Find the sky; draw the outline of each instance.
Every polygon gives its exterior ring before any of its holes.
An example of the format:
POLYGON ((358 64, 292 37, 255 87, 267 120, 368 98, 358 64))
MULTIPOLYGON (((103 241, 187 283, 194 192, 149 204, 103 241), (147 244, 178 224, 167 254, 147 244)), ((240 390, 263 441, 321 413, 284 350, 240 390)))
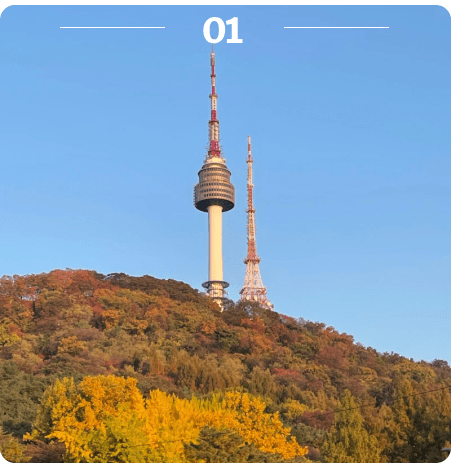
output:
POLYGON ((246 247, 246 215, 247 135, 252 135, 257 242, 262 278, 276 312, 323 323, 354 336, 355 341, 383 352, 395 352, 416 360, 451 359, 448 336, 451 319, 450 177, 451 63, 451 19, 448 12, 440 6, 71 6, 10 6, 2 14, 0 21, 0 199, 0 275, 44 273, 57 268, 92 269, 104 274, 117 272, 183 281, 200 290, 208 271, 207 215, 193 208, 193 188, 206 153, 210 100, 209 44, 203 36, 203 25, 209 17, 238 18, 240 44, 229 44, 230 25, 224 40, 215 45, 218 103, 222 147, 236 190, 236 207, 223 215, 224 279, 230 283, 229 296, 236 301, 244 280, 246 247), (159 26, 165 29, 64 29, 60 26, 159 26), (284 29, 288 26, 375 26, 389 29, 284 29))

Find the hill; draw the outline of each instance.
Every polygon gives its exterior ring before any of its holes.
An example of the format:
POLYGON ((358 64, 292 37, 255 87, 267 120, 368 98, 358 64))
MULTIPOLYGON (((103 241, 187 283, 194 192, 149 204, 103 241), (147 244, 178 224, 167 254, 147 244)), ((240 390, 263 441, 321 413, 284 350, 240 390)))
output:
MULTIPOLYGON (((314 323, 263 310, 253 303, 229 303, 222 314, 213 302, 186 284, 172 280, 160 280, 151 276, 133 277, 122 274, 105 275, 85 270, 56 270, 46 274, 4 277, 0 281, 0 418, 4 433, 0 442, 22 446, 20 440, 25 433, 30 432, 44 391, 59 378, 70 377, 77 383, 87 376, 110 375, 135 379, 143 396, 156 389, 184 398, 205 397, 231 390, 247 392, 264 400, 269 413, 277 412, 298 442, 309 447, 308 459, 352 463, 351 457, 338 445, 344 431, 352 433, 352 420, 377 440, 378 461, 384 463, 442 462, 444 456, 439 450, 451 442, 451 370, 446 361, 415 362, 393 353, 381 353, 354 342, 353 337, 320 323, 314 323)), ((38 452, 33 444, 32 462, 57 462, 60 457, 38 452)))

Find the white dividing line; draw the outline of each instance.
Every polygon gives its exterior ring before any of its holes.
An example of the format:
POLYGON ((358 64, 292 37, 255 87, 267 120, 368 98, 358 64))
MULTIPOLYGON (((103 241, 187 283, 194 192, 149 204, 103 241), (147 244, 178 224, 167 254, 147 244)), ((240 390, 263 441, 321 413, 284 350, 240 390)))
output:
POLYGON ((121 26, 70 26, 60 26, 60 28, 65 29, 163 29, 166 27, 158 26, 147 26, 143 27, 121 26))
POLYGON ((335 26, 331 27, 327 26, 317 26, 313 27, 309 26, 304 27, 292 26, 294 27, 288 26, 290 27, 283 27, 286 29, 387 29, 390 27, 382 26, 378 26, 374 27, 370 26, 369 27, 365 26, 335 26))

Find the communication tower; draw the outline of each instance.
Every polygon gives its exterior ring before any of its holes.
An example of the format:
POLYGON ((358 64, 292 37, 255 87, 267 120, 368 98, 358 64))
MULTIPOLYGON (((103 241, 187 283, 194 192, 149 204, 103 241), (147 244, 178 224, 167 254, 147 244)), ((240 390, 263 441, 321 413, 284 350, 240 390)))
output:
POLYGON ((253 193, 252 172, 252 165, 253 161, 251 147, 251 137, 248 137, 248 155, 247 159, 248 169, 248 179, 247 183, 248 203, 247 216, 248 214, 247 231, 247 239, 248 245, 247 256, 244 260, 246 267, 246 271, 244 284, 240 292, 241 296, 240 300, 249 301, 256 301, 263 307, 272 311, 273 307, 267 296, 266 289, 263 285, 259 267, 260 259, 257 254, 256 243, 255 214, 255 210, 253 206, 253 193))
POLYGON ((227 169, 226 161, 221 154, 219 131, 219 121, 217 117, 217 103, 215 65, 215 54, 212 49, 211 56, 211 82, 212 90, 210 95, 211 105, 211 117, 209 121, 209 143, 207 155, 204 164, 198 173, 199 183, 194 186, 194 204, 197 209, 204 212, 208 212, 209 244, 209 261, 208 280, 202 284, 208 295, 216 301, 221 308, 225 299, 226 289, 229 285, 223 278, 222 233, 222 213, 230 210, 234 207, 235 199, 235 190, 230 180, 231 172, 227 169))

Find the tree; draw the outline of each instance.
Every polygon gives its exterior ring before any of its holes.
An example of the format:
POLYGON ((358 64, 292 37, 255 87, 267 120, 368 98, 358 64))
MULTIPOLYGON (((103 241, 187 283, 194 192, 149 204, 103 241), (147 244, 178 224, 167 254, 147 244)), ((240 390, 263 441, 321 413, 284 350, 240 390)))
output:
POLYGON ((259 395, 269 397, 273 397, 276 391, 277 386, 273 377, 268 369, 264 370, 257 366, 253 368, 250 376, 249 385, 249 389, 252 394, 259 395))
POLYGON ((320 448, 327 432, 333 428, 334 414, 327 413, 335 408, 344 390, 349 389, 356 400, 363 404, 364 430, 377 437, 382 463, 420 463, 443 459, 439 449, 449 446, 451 431, 451 395, 446 386, 451 383, 451 369, 444 360, 414 362, 394 353, 383 354, 354 342, 352 337, 323 324, 303 321, 262 309, 256 303, 244 302, 226 304, 224 312, 220 314, 216 304, 184 283, 145 276, 137 278, 121 274, 104 276, 89 271, 59 270, 44 274, 0 278, 0 422, 5 432, 20 439, 36 422, 37 440, 27 446, 27 451, 33 449, 31 463, 57 463, 64 452, 66 461, 72 453, 65 448, 73 444, 104 459, 121 448, 114 458, 133 459, 132 445, 152 450, 154 460, 183 461, 183 443, 195 442, 204 425, 237 433, 248 446, 253 445, 260 450, 271 441, 273 456, 280 450, 298 452, 289 433, 302 444, 320 448), (134 377, 141 394, 135 404, 131 398, 132 389, 110 379, 82 379, 89 375, 101 374, 125 378, 134 377), (224 391, 239 390, 244 387, 251 395, 238 394, 235 402, 224 391), (50 396, 43 392, 56 378, 61 379, 50 396), (197 394, 211 394, 209 399, 196 401, 185 399, 197 394), (41 398, 45 406, 34 421, 41 398), (61 381, 64 376, 73 377, 73 385, 61 381), (129 423, 135 423, 136 430, 130 430, 129 423), (123 396, 115 395, 114 389, 123 392, 123 396))
POLYGON ((144 462, 143 453, 138 450, 130 452, 130 448, 146 449, 147 440, 144 430, 144 401, 136 385, 136 380, 131 378, 126 379, 112 376, 101 376, 97 377, 85 377, 80 384, 76 385, 71 377, 58 381, 45 392, 34 426, 33 432, 24 437, 29 440, 41 440, 45 442, 56 440, 64 444, 66 449, 65 462, 78 462, 88 460, 93 463, 125 462, 136 463, 144 462))
POLYGON ((21 444, 18 439, 14 438, 3 433, 0 436, 0 452, 4 459, 12 463, 27 463, 30 459, 25 453, 25 445, 21 444))
POLYGON ((268 454, 260 451, 252 444, 246 444, 245 440, 237 433, 229 429, 224 429, 220 430, 216 428, 204 427, 200 433, 197 444, 193 443, 185 444, 184 448, 186 458, 188 462, 197 463, 200 459, 206 463, 277 463, 281 462, 280 458, 273 454, 268 454))
POLYGON ((30 458, 29 463, 63 463, 63 455, 65 451, 65 447, 62 443, 56 442, 47 443, 40 441, 36 441, 26 446, 27 447, 25 451, 30 458))
POLYGON ((322 448, 326 463, 380 463, 380 450, 377 444, 377 440, 375 436, 370 436, 363 425, 363 418, 351 394, 347 389, 339 406, 341 411, 337 411, 335 417, 335 423, 331 433, 325 440, 322 448))
POLYGON ((262 400, 247 393, 235 392, 230 391, 226 393, 222 401, 217 395, 216 398, 220 405, 220 410, 209 414, 207 413, 205 417, 205 424, 219 429, 228 428, 238 433, 244 440, 248 444, 254 444, 256 448, 265 453, 276 454, 280 455, 284 459, 291 459, 296 457, 305 455, 309 450, 305 447, 301 447, 290 434, 290 428, 284 427, 279 417, 278 413, 271 414, 265 412, 266 408, 266 403, 262 400))
POLYGON ((48 383, 48 379, 41 379, 29 374, 26 374, 19 370, 16 364, 11 361, 7 361, 0 365, 0 423, 5 431, 17 437, 21 437, 27 432, 31 431, 31 427, 32 423, 35 418, 40 399, 48 383))
POLYGON ((237 434, 247 446, 253 446, 260 452, 277 455, 286 460, 305 455, 307 449, 300 446, 295 439, 289 437, 290 429, 283 426, 277 414, 265 413, 266 405, 262 400, 246 393, 228 392, 224 396, 216 395, 209 399, 183 399, 155 389, 145 401, 136 386, 136 379, 110 376, 94 377, 86 377, 77 385, 71 377, 58 381, 45 392, 31 435, 26 435, 25 439, 46 442, 57 441, 65 445, 64 462, 69 463, 144 463, 149 462, 180 463, 184 461, 184 444, 196 443, 202 429, 206 426, 215 427, 221 431, 227 428, 237 434))
POLYGON ((384 430, 388 437, 388 444, 383 451, 389 461, 395 463, 421 463, 425 461, 436 461, 442 458, 441 448, 446 447, 451 431, 451 395, 448 388, 440 387, 436 384, 423 385, 419 386, 412 381, 405 378, 395 378, 394 385, 395 389, 392 407, 393 419, 388 421, 384 430))
MULTIPOLYGON (((103 424, 103 428, 98 428, 91 431, 89 443, 89 463, 153 463, 158 460, 158 455, 154 455, 153 449, 149 446, 148 437, 145 432, 144 419, 137 416, 136 412, 132 412, 126 407, 119 407, 120 413, 116 416, 111 415, 105 418, 103 424)), ((77 458, 69 460, 79 463, 77 458)))

